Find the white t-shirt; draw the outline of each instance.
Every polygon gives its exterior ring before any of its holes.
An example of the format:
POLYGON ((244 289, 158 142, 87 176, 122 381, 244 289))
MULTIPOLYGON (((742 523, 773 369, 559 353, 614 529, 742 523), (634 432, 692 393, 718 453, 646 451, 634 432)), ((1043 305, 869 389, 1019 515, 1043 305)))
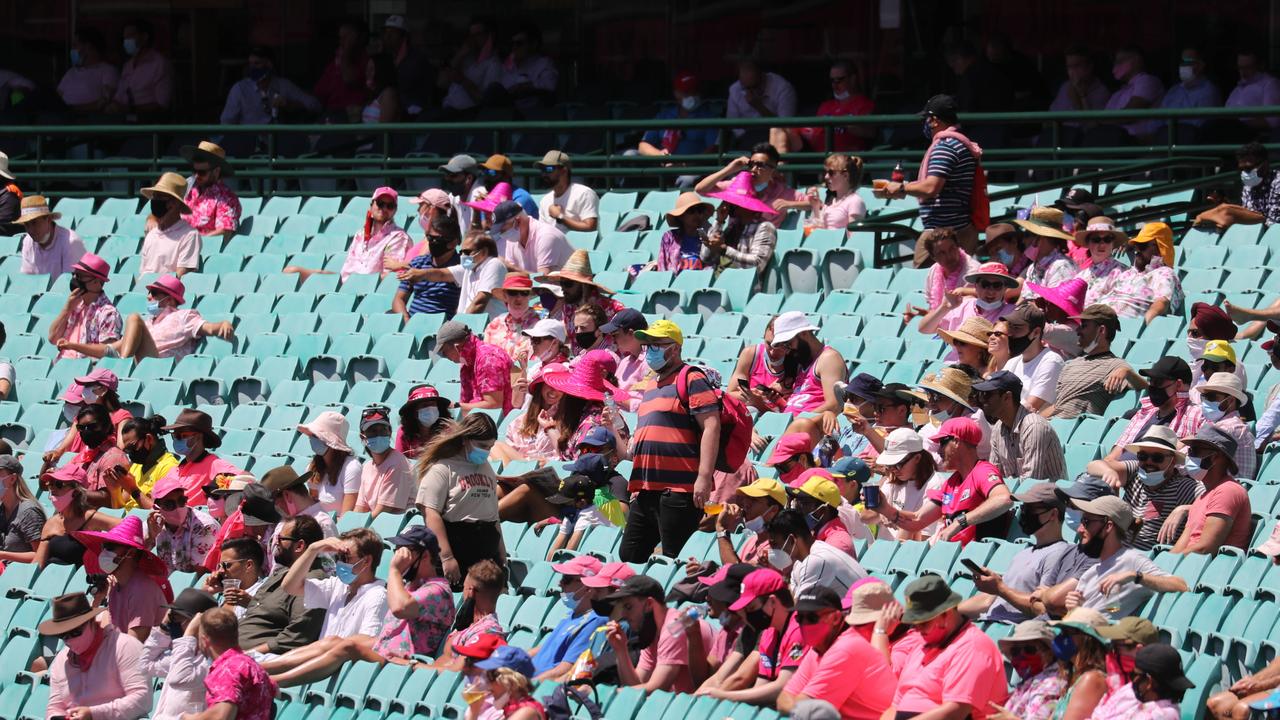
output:
POLYGON ((360 488, 362 468, 360 462, 352 455, 347 455, 333 483, 327 480, 320 485, 318 494, 320 507, 327 512, 337 512, 341 510, 344 494, 358 494, 360 488))
POLYGON ((335 576, 322 579, 305 579, 303 602, 306 609, 326 609, 326 615, 320 637, 350 637, 357 634, 377 637, 381 631, 383 619, 387 611, 387 595, 385 582, 376 579, 359 587, 349 604, 347 598, 350 588, 335 576))
POLYGON ((793 595, 797 596, 807 588, 820 585, 835 590, 839 596, 843 597, 850 585, 868 575, 858 561, 845 552, 823 541, 819 540, 814 542, 810 549, 810 554, 803 560, 794 562, 791 571, 791 588, 793 595))
POLYGON ((1110 595, 1103 595, 1099 588, 1102 579, 1111 574, 1130 571, 1141 572, 1145 575, 1162 577, 1169 575, 1142 552, 1131 548, 1126 548, 1085 571, 1079 579, 1077 588, 1084 596, 1084 607, 1095 609, 1107 616, 1113 622, 1135 614, 1137 609, 1155 592, 1135 583, 1124 583, 1113 589, 1110 595))
POLYGON ((147 233, 142 247, 139 274, 156 273, 172 273, 181 268, 192 270, 198 269, 200 264, 201 240, 199 233, 184 220, 179 220, 163 231, 158 225, 147 233))
POLYGON ((543 196, 539 204, 539 220, 554 225, 562 232, 570 230, 562 221, 552 217, 550 213, 550 208, 553 204, 562 207, 562 218, 566 217, 579 221, 598 217, 598 208, 599 198, 595 191, 585 185, 572 182, 564 194, 557 196, 550 192, 543 196))
MULTIPOLYGON (((468 272, 460 264, 448 267, 454 279, 461 289, 457 309, 457 313, 466 313, 476 295, 485 292, 491 293, 496 288, 501 286, 506 274, 506 267, 499 258, 489 258, 468 272)), ((491 294, 487 307, 483 310, 492 316, 505 312, 505 306, 491 294)))
POLYGON ((1055 403, 1058 378, 1064 363, 1062 356, 1056 352, 1046 347, 1030 361, 1025 361, 1021 355, 1010 358, 1003 369, 1019 377, 1022 383, 1021 404, 1026 405, 1031 397, 1038 397, 1047 404, 1055 403))
POLYGON ((0 379, 9 381, 10 385, 10 392, 12 393, 16 383, 16 372, 14 366, 9 362, 4 360, 0 360, 0 379))
MULTIPOLYGON (((880 483, 881 501, 881 508, 891 504, 899 512, 916 512, 924 505, 928 492, 941 486, 948 474, 944 473, 935 473, 923 487, 919 487, 913 482, 894 483, 884 482, 880 483)), ((930 538, 938 530, 938 522, 936 521, 919 531, 923 538, 930 538)), ((896 525, 885 523, 882 527, 888 526, 892 530, 896 530, 896 525)))

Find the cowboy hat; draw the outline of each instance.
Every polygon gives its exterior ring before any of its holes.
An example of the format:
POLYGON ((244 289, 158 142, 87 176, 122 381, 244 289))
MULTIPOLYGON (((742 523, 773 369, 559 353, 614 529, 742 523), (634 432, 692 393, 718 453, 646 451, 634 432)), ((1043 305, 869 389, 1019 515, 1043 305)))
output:
POLYGON ((975 315, 965 319, 959 327, 949 330, 938 330, 937 334, 949 342, 962 342, 987 348, 988 341, 987 337, 993 328, 992 324, 984 318, 975 315))
POLYGON ((678 223, 674 218, 678 218, 688 211, 695 208, 706 208, 708 211, 713 210, 711 204, 705 201, 695 192, 682 192, 677 199, 675 206, 666 216, 669 224, 674 225, 678 223))
POLYGON ((537 282, 559 285, 561 280, 567 280, 596 287, 599 292, 606 295, 613 295, 614 291, 600 284, 595 281, 590 261, 590 257, 587 250, 579 249, 574 251, 561 269, 535 278, 537 282))
POLYGON ((1116 224, 1111 218, 1103 216, 1091 217, 1084 229, 1076 231, 1072 240, 1074 244, 1080 247, 1087 247, 1086 239, 1089 235, 1102 234, 1108 235, 1113 244, 1128 243, 1129 239, 1125 233, 1117 228, 1116 224))
POLYGON ((20 206, 20 215, 13 222, 23 224, 40 217, 48 217, 52 220, 57 220, 61 218, 61 213, 51 212, 47 199, 42 195, 31 195, 22 198, 20 206))
POLYGON ((1031 209, 1027 220, 1017 219, 1012 222, 1028 232, 1038 236, 1047 237, 1065 241, 1072 241, 1072 236, 1062 230, 1064 214, 1061 209, 1040 206, 1031 209))
POLYGON ((181 411, 173 423, 162 428, 170 432, 187 430, 199 432, 203 437, 206 450, 218 448, 221 444, 221 438, 213 431, 212 417, 201 411, 190 409, 181 411))
POLYGON ((185 202, 184 198, 187 191, 187 181, 176 173, 166 172, 160 176, 155 185, 141 189, 139 194, 148 199, 153 198, 157 193, 168 196, 178 203, 182 210, 182 214, 188 214, 192 212, 190 208, 185 202))
POLYGON ((734 178, 724 190, 708 194, 708 197, 713 197, 750 211, 758 212, 768 215, 775 213, 774 209, 757 197, 752 184, 752 174, 748 171, 742 171, 734 178))
POLYGON ((222 178, 234 176, 234 169, 226 158, 225 150, 221 146, 209 141, 201 141, 195 146, 186 145, 180 148, 180 155, 189 162, 193 162, 197 160, 204 160, 222 169, 222 178))
POLYGON ((56 637, 76 628, 94 619, 106 609, 102 606, 92 605, 84 592, 61 595, 52 599, 52 614, 50 619, 43 622, 37 628, 39 633, 45 636, 56 637))

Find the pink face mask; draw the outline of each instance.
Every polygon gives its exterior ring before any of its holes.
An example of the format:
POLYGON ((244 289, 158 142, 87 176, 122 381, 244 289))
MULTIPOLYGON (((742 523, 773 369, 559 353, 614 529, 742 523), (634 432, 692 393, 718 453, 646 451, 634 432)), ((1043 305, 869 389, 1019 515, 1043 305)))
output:
POLYGON ((807 647, 814 647, 820 645, 827 636, 831 627, 824 623, 819 622, 807 625, 800 625, 799 628, 803 644, 807 647))
POLYGON ((184 506, 171 510, 158 510, 164 522, 169 525, 175 527, 181 526, 186 519, 189 508, 184 506))
POLYGON ((91 647, 95 639, 95 632, 93 628, 87 628, 75 637, 66 638, 65 642, 70 651, 77 655, 81 655, 91 647))
POLYGON ((72 504, 74 496, 74 492, 67 492, 62 495, 51 495, 51 501, 56 511, 60 512, 64 511, 72 504))

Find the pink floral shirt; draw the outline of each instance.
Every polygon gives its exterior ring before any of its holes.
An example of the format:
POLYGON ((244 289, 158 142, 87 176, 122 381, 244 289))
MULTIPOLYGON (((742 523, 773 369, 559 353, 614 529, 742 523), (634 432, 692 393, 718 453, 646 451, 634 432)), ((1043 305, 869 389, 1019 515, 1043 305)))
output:
POLYGON ((925 294, 928 309, 932 309, 945 302, 945 293, 960 287, 966 284, 964 277, 978 268, 979 263, 962 250, 958 250, 962 261, 960 267, 954 272, 949 272, 939 264, 934 264, 929 270, 926 280, 925 294))
POLYGON ((1058 700, 1066 688, 1065 680, 1059 675, 1057 665, 1051 665, 1047 669, 1014 687, 1005 706, 1010 714, 1024 720, 1047 720, 1051 718, 1058 700))
POLYGON ((483 400, 485 394, 496 391, 502 391, 502 409, 505 414, 512 409, 511 358, 499 347, 483 342, 472 336, 470 350, 470 360, 463 365, 460 374, 461 393, 460 401, 464 403, 477 403, 483 400))
POLYGON ((184 199, 185 204, 193 211, 188 214, 183 214, 181 218, 203 235, 208 235, 229 230, 233 231, 237 229, 242 210, 237 195, 226 185, 220 181, 202 190, 193 183, 189 188, 184 199))
POLYGON ((192 309, 167 308, 158 315, 147 319, 148 327, 160 358, 173 358, 175 362, 195 352, 205 322, 199 312, 192 309))
POLYGON ((340 278, 344 283, 351 274, 385 274, 384 259, 389 258, 395 261, 404 261, 411 243, 408 235, 391 220, 379 227, 367 240, 363 229, 358 231, 353 239, 340 273, 340 278))
POLYGON ((181 526, 171 531, 165 524, 157 534, 155 541, 155 552, 167 565, 171 571, 192 572, 204 572, 203 561, 214 545, 219 526, 218 522, 206 512, 197 508, 188 508, 187 515, 181 526))
POLYGON ((484 331, 483 341, 505 351, 514 363, 526 363, 531 355, 531 345, 528 338, 521 334, 526 330, 531 329, 540 319, 536 313, 528 310, 522 319, 516 320, 509 313, 503 313, 489 322, 484 331))
MULTIPOLYGON (((1046 257, 1038 259, 1026 269, 1025 281, 1044 287, 1054 287, 1076 276, 1080 271, 1077 265, 1068 257, 1056 250, 1046 257)), ((1024 287, 1022 294, 1022 299, 1034 299, 1038 294, 1024 287)))
POLYGON ((1144 272, 1133 268, 1126 269, 1116 277, 1109 291, 1095 301, 1112 306, 1119 317, 1143 317, 1157 299, 1164 298, 1169 302, 1168 313, 1177 314, 1182 313, 1183 295, 1180 283, 1174 270, 1165 266, 1161 258, 1155 257, 1144 272))
MULTIPOLYGON (((91 344, 114 342, 122 337, 122 317, 105 293, 86 306, 82 304, 69 313, 65 333, 66 338, 71 342, 91 344)), ((74 359, 84 357, 81 353, 67 349, 61 349, 57 357, 74 359)))
POLYGON ((1100 298, 1110 295, 1118 279, 1129 269, 1127 265, 1114 258, 1110 258, 1100 263, 1096 263, 1080 271, 1075 277, 1085 281, 1088 285, 1085 301, 1086 306, 1101 302, 1100 298))
MULTIPOLYGON (((562 460, 568 461, 575 460, 580 454, 577 448, 580 441, 596 426, 609 427, 603 420, 603 404, 589 401, 585 407, 579 424, 568 444, 562 460)), ((622 426, 619 430, 624 446, 629 443, 629 430, 624 421, 622 426)))
POLYGON ((205 679, 205 693, 206 706, 210 708, 217 704, 226 702, 236 706, 236 720, 270 720, 273 709, 273 702, 278 690, 277 685, 258 663, 237 648, 233 648, 224 652, 213 662, 205 679))
POLYGON ((410 619, 400 619, 389 611, 383 621, 382 630, 374 646, 374 651, 386 658, 408 658, 416 654, 436 657, 440 653, 442 644, 454 620, 455 610, 453 595, 447 582, 441 578, 429 578, 409 585, 407 589, 417 606, 417 616, 410 619))

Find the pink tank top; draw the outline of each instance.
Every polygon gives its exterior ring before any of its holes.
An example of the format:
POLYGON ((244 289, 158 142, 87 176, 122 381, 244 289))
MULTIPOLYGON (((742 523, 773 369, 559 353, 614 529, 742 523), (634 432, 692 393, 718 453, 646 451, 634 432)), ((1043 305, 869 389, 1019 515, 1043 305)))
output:
POLYGON ((821 381, 815 374, 816 365, 820 356, 830 347, 825 345, 811 366, 798 378, 793 391, 783 411, 788 413, 795 414, 814 411, 824 403, 824 395, 821 381))
POLYGON ((771 386, 779 379, 780 374, 772 371, 768 362, 767 347, 763 342, 756 346, 754 360, 750 370, 749 382, 753 389, 756 385, 771 386))

